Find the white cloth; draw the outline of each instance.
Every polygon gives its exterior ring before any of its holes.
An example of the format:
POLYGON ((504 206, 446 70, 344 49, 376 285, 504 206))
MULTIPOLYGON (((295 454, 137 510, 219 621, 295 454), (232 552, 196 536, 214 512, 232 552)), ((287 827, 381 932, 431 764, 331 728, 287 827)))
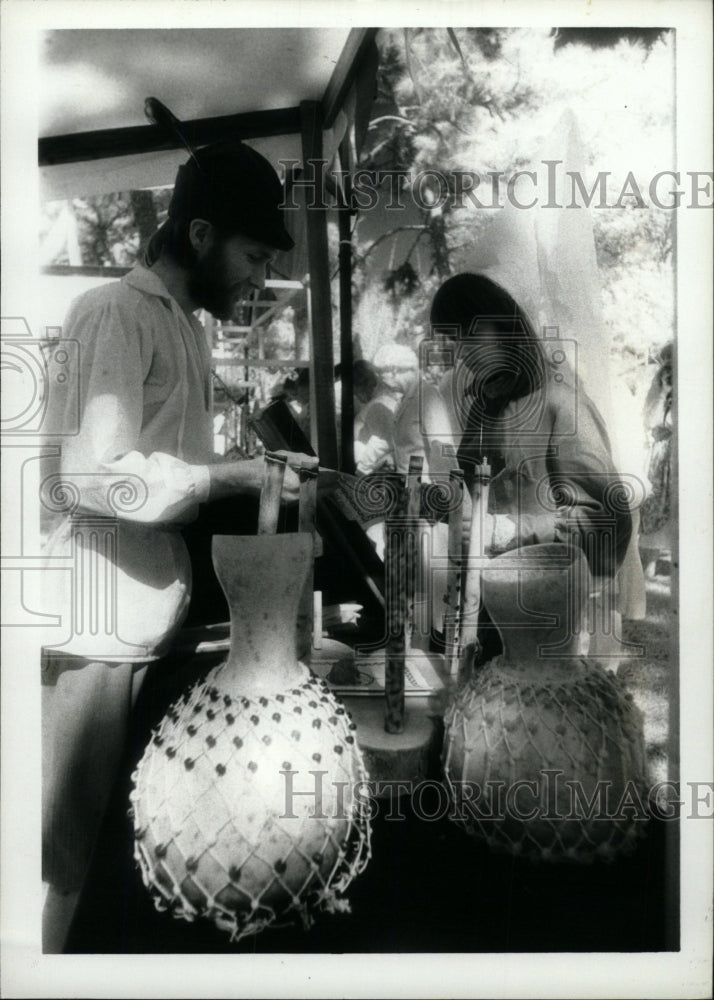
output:
POLYGON ((453 424, 444 400, 436 386, 423 380, 416 382, 406 391, 394 416, 394 451, 397 471, 404 474, 408 471, 411 456, 420 456, 424 457, 423 478, 428 483, 435 473, 447 476, 450 470, 458 468, 454 450, 455 437, 453 424), (438 445, 447 452, 451 449, 451 456, 439 450, 438 445))
POLYGON ((190 596, 190 560, 178 528, 196 518, 199 503, 207 499, 210 484, 208 466, 214 459, 210 396, 210 352, 201 323, 186 314, 152 271, 139 265, 120 281, 89 291, 73 303, 62 334, 79 342, 79 364, 60 394, 54 396, 48 424, 61 447, 59 473, 68 486, 74 520, 64 514, 48 540, 45 552, 49 569, 54 557, 74 557, 73 572, 46 572, 46 611, 69 616, 71 606, 73 633, 60 651, 93 658, 144 661, 156 658, 167 648, 187 609, 190 596), (92 537, 91 529, 77 531, 77 522, 92 516, 109 518, 92 537), (79 432, 71 425, 79 415, 79 432))
POLYGON ((359 475, 366 475, 381 469, 394 467, 394 414, 400 401, 393 392, 384 391, 379 393, 371 399, 360 409, 355 418, 354 431, 354 453, 356 470, 359 475))

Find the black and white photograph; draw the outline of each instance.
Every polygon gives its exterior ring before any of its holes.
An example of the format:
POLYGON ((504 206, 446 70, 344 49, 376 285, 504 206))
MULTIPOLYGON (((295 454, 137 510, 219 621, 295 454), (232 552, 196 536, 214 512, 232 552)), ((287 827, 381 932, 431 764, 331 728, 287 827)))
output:
POLYGON ((706 997, 712 986, 712 206, 712 9, 704 2, 407 4, 53 0, 3 3, 2 562, 2 990, 9 997, 281 996, 398 997, 706 997))

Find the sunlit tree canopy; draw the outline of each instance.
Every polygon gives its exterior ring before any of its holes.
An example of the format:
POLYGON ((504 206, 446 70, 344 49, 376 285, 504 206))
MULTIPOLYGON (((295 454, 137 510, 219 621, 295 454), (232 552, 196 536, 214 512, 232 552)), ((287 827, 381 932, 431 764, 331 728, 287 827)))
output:
MULTIPOLYGON (((359 165, 370 170, 401 170, 413 177, 425 171, 439 171, 454 195, 454 171, 509 176, 531 164, 556 121, 569 109, 577 122, 585 158, 583 182, 589 191, 602 172, 607 206, 590 207, 605 324, 617 372, 630 379, 632 389, 655 351, 673 336, 674 308, 673 275, 674 212, 651 203, 647 185, 658 172, 673 169, 674 33, 665 29, 461 28, 383 29, 379 34, 380 60, 377 95, 359 165), (646 195, 644 206, 633 196, 621 197, 627 179, 646 195)), ((436 285, 455 270, 457 257, 474 244, 499 209, 467 210, 440 198, 439 185, 430 177, 421 184, 419 206, 409 199, 409 177, 400 182, 409 211, 358 214, 354 226, 355 354, 369 359, 383 342, 394 339, 413 345, 428 331, 428 304, 436 285)), ((42 233, 48 252, 44 262, 130 265, 154 226, 165 218, 168 192, 154 190, 75 200, 69 206, 47 205, 42 233), (74 242, 54 239, 60 248, 52 257, 53 233, 66 225, 68 210, 74 221, 74 242)), ((268 328, 266 350, 271 353, 270 336, 285 339, 293 314, 268 328)), ((330 244, 336 266, 337 231, 331 223, 330 244)))

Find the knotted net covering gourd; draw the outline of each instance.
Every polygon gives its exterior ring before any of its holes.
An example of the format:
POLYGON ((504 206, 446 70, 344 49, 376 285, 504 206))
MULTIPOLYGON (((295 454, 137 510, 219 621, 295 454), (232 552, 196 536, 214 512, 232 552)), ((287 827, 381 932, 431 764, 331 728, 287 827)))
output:
POLYGON ((290 690, 253 697, 236 697, 222 691, 220 666, 173 705, 159 726, 133 776, 135 786, 131 796, 135 835, 135 857, 157 908, 189 921, 206 917, 237 940, 285 919, 299 918, 310 927, 314 908, 332 911, 350 909, 341 895, 370 859, 369 805, 360 792, 368 778, 349 714, 323 683, 312 677, 290 690))
POLYGON ((599 858, 607 860, 633 850, 646 825, 645 760, 641 714, 617 677, 589 659, 574 659, 518 664, 499 656, 492 660, 458 691, 446 714, 443 760, 447 784, 453 799, 454 817, 468 832, 493 848, 536 859, 587 862, 599 858))

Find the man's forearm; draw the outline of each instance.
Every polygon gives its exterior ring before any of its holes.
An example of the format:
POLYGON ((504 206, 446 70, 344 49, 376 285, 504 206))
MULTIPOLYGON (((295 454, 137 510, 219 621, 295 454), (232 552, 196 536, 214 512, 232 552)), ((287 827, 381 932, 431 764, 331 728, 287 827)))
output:
MULTIPOLYGON (((259 495, 263 486, 266 466, 264 457, 216 463, 206 467, 208 475, 208 500, 215 500, 240 494, 259 495)), ((300 485, 298 470, 312 469, 317 473, 317 458, 299 453, 280 450, 274 455, 284 458, 286 462, 282 487, 282 502, 292 502, 298 500, 300 485)), ((323 493, 334 488, 333 477, 336 475, 327 469, 320 476, 319 489, 323 493)))
POLYGON ((209 500, 215 500, 239 494, 259 495, 263 481, 265 465, 263 458, 255 458, 236 461, 221 462, 208 466, 209 482, 209 500))

